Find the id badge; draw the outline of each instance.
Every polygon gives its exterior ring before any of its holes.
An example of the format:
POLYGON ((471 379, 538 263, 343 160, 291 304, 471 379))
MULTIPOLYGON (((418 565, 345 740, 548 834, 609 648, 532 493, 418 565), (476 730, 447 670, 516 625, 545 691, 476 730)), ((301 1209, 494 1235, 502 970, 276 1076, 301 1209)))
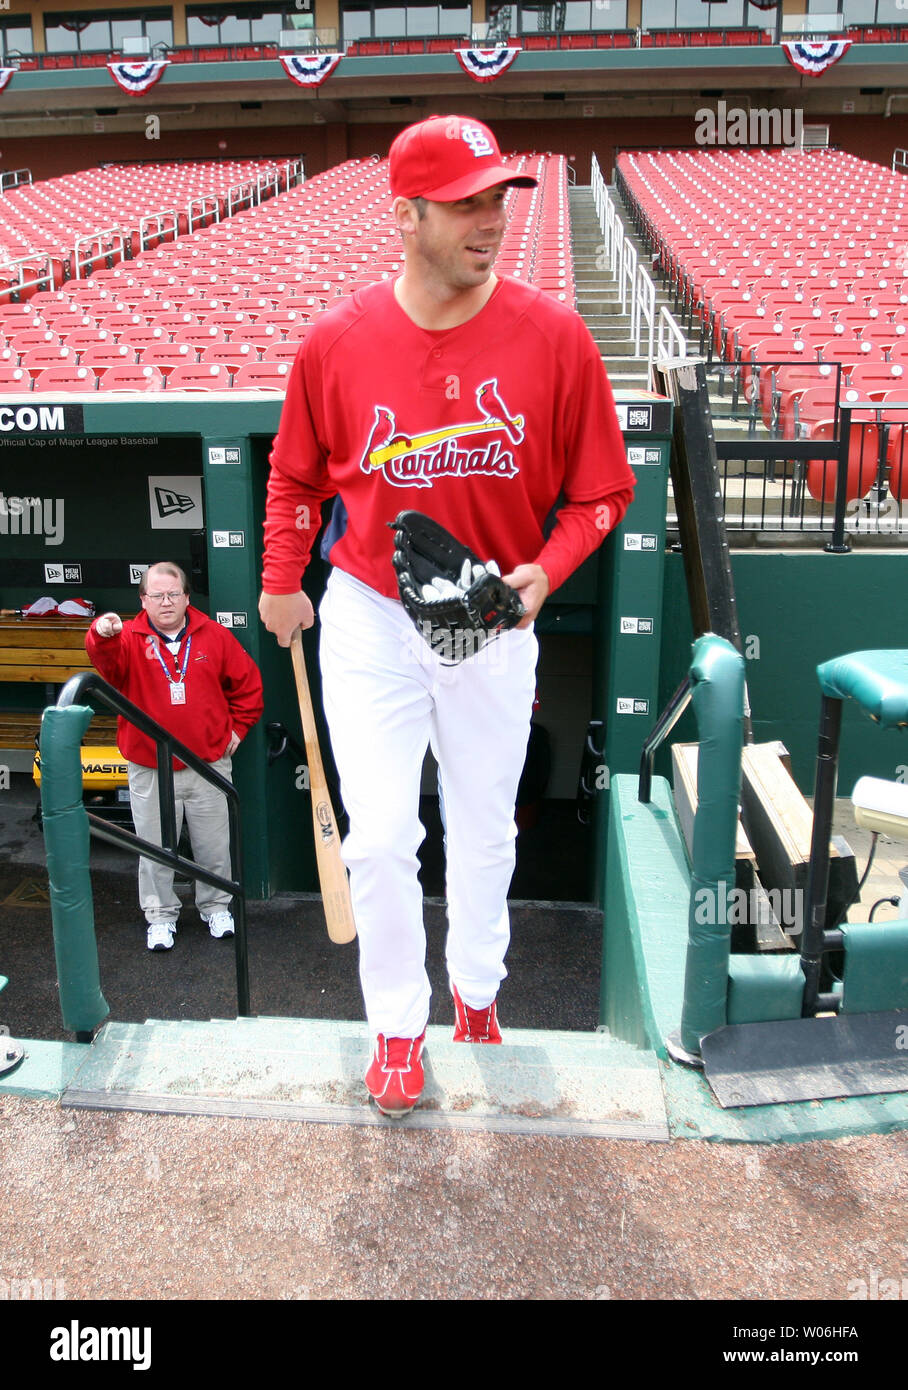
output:
POLYGON ((172 705, 181 705, 186 703, 185 686, 181 683, 173 683, 170 687, 170 696, 172 705))

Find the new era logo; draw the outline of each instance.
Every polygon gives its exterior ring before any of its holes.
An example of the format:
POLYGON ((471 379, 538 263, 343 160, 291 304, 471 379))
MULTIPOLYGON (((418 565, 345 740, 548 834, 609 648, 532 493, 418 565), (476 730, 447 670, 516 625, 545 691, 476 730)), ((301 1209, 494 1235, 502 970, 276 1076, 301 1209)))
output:
POLYGON ((78 564, 45 564, 44 569, 45 583, 49 584, 56 583, 82 583, 82 567, 78 564))
POLYGON ((209 465, 234 465, 241 463, 241 455, 239 447, 233 446, 211 446, 208 450, 209 465))
POLYGON ((180 494, 170 489, 161 487, 155 487, 155 497, 159 515, 162 517, 189 512, 195 505, 194 499, 184 494, 180 494))

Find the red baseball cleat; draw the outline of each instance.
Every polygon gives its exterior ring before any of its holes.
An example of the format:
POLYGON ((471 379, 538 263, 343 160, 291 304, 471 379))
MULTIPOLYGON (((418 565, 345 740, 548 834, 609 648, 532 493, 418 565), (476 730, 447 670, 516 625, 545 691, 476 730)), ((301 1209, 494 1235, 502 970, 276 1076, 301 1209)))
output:
POLYGON ((502 1044, 502 1038, 497 1019, 497 1001, 493 1000, 491 1004, 482 1009, 474 1009, 464 1003, 456 987, 451 984, 455 1008, 455 1029, 453 1037, 454 1042, 465 1042, 495 1044, 502 1044))
POLYGON ((372 1060, 365 1076, 365 1085, 382 1114, 398 1118, 410 1112, 420 1098, 424 1084, 424 1073, 421 1057, 425 1041, 425 1030, 419 1038, 387 1038, 383 1035, 378 1035, 372 1060))

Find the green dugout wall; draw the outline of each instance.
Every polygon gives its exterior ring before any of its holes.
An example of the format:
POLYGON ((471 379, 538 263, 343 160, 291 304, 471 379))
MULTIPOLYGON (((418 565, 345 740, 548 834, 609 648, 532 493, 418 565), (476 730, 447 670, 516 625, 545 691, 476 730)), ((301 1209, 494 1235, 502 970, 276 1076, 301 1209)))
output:
MULTIPOLYGON (((847 652, 904 646, 908 640, 908 552, 866 549, 840 555, 824 553, 820 539, 811 551, 732 551, 732 561, 755 741, 781 740, 791 753, 794 776, 805 795, 812 795, 821 697, 815 670, 820 663, 847 652)), ((839 795, 848 795, 861 774, 908 782, 908 749, 894 731, 884 734, 849 700, 844 707, 838 779, 839 795)), ((663 707, 683 675, 690 656, 692 634, 681 554, 669 553, 666 557, 659 701, 663 707)), ((697 738, 690 714, 678 724, 673 737, 683 741, 697 738)), ((671 776, 666 750, 657 758, 657 770, 671 776)))
MULTIPOLYGON (((239 752, 234 769, 243 804, 246 871, 251 897, 266 897, 278 890, 317 888, 305 778, 294 754, 268 765, 266 723, 279 720, 298 735, 299 723, 289 657, 260 626, 256 613, 268 451, 280 417, 281 398, 235 392, 228 395, 74 397, 43 403, 30 396, 0 400, 0 493, 64 503, 62 535, 15 527, 0 507, 0 607, 15 608, 43 593, 82 595, 101 607, 136 610, 134 566, 169 556, 195 572, 194 602, 229 627, 261 666, 265 686, 266 714, 239 752)), ((578 768, 587 717, 602 721, 595 763, 597 850, 590 874, 590 897, 601 898, 607 801, 611 776, 636 771, 643 739, 689 665, 691 636, 680 556, 665 553, 665 507, 671 427, 671 404, 643 393, 618 394, 618 405, 639 487, 623 525, 545 606, 538 625, 544 649, 558 653, 557 634, 573 634, 590 656, 580 675, 590 698, 580 717, 573 715, 563 758, 578 768)), ((758 638, 759 657, 747 662, 757 738, 781 738, 791 747, 802 788, 809 793, 817 707, 814 665, 828 656, 865 646, 893 645, 908 628, 908 586, 904 582, 905 554, 753 553, 733 557, 743 634, 758 638)), ((897 777, 896 749, 853 715, 843 741, 842 786, 857 771, 897 777)), ((0 683, 0 708, 44 703, 44 689, 0 683)), ((315 634, 306 634, 307 662, 319 706, 315 634)), ((324 565, 315 559, 307 587, 315 598, 324 584, 324 565)), ((42 517, 51 532, 60 515, 52 509, 42 517)), ((323 744, 331 776, 328 738, 323 744)), ((682 724, 678 737, 694 736, 682 724)))

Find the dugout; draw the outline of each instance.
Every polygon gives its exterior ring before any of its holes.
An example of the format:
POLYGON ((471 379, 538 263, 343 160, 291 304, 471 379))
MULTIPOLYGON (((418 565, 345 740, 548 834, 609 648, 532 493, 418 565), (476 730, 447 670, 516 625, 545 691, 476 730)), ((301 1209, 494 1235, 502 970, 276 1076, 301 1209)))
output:
MULTIPOLYGON (((97 609, 134 613, 141 566, 171 557, 190 573, 195 605, 229 627, 261 666, 266 712, 235 758, 234 777, 241 796, 246 881, 249 898, 266 898, 280 890, 318 890, 303 758, 291 745, 275 758, 281 735, 267 726, 281 724, 301 742, 290 660, 258 622, 257 608, 268 452, 280 417, 281 397, 235 391, 228 394, 105 397, 63 396, 41 403, 9 395, 0 402, 0 473, 5 511, 0 524, 0 606, 13 611, 45 594, 58 600, 78 595, 97 609)), ((564 897, 599 901, 601 823, 611 775, 635 768, 642 741, 657 711, 671 405, 666 400, 635 392, 616 397, 639 490, 620 530, 548 602, 538 626, 541 642, 538 721, 548 744, 544 791, 571 825, 558 864, 570 868, 564 897), (589 828, 577 824, 576 801, 581 774, 589 794, 583 798, 589 828)), ((8 660, 0 686, 0 745, 14 711, 40 712, 58 693, 45 670, 24 680, 21 669, 8 660)), ((305 635, 307 662, 317 710, 320 706, 315 632, 305 635)), ((552 829, 528 817, 529 863, 552 829)), ((327 574, 315 548, 307 590, 317 599, 327 574)), ((31 751, 21 747, 0 753, 6 763, 26 769, 31 751)), ((323 737, 323 752, 331 779, 330 743, 323 737)), ((424 790, 433 791, 429 768, 424 790)))

